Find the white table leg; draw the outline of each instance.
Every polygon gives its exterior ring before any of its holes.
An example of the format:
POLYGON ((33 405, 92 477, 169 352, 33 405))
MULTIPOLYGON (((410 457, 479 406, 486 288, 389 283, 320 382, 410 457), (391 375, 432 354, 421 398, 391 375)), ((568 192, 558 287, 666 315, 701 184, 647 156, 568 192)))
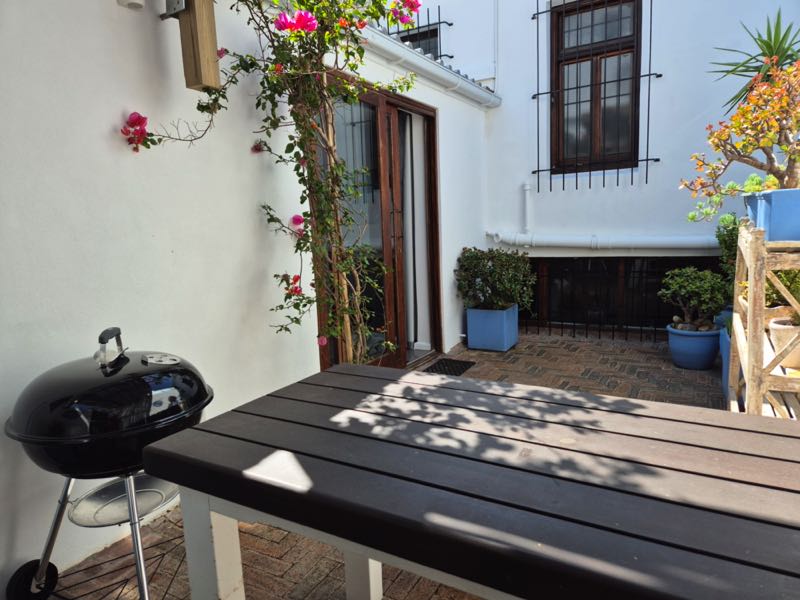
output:
POLYGON ((181 486, 180 493, 187 561, 192 600, 244 600, 245 596, 238 528, 238 521, 209 510, 209 496, 181 486))
POLYGON ((345 584, 347 600, 382 600, 383 596, 382 573, 382 563, 369 558, 365 555, 345 550, 345 584))

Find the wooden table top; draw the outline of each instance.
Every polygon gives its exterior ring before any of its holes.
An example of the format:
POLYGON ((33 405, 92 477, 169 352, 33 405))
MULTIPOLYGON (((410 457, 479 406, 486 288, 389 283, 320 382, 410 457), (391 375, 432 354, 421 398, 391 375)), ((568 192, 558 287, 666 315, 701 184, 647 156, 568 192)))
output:
POLYGON ((521 597, 546 598, 567 593, 611 593, 613 597, 748 598, 800 598, 800 427, 797 423, 682 406, 375 367, 338 365, 147 447, 144 468, 155 476, 521 597))

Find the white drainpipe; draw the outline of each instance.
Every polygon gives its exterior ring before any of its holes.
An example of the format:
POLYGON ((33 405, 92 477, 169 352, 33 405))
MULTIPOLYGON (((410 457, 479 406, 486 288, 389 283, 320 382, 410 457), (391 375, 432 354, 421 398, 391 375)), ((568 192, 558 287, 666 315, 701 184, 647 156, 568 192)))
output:
POLYGON ((531 248, 587 248, 593 250, 688 249, 693 250, 718 248, 717 239, 712 235, 641 235, 619 234, 580 234, 536 233, 533 228, 533 208, 531 196, 532 186, 527 182, 523 184, 522 231, 509 231, 489 232, 485 234, 496 243, 531 248))

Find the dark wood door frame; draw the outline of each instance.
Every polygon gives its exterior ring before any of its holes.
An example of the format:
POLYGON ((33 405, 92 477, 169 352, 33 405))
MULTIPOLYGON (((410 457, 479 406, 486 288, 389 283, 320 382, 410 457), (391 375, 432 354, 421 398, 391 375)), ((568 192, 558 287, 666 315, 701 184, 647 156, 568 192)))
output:
MULTIPOLYGON (((377 109, 377 141, 382 213, 383 257, 387 270, 384 288, 384 308, 386 312, 386 339, 397 343, 397 351, 383 355, 370 363, 388 366, 405 367, 407 359, 407 337, 405 312, 403 246, 404 226, 400 177, 399 130, 398 109, 424 118, 425 146, 426 233, 428 244, 428 275, 432 350, 443 352, 440 250, 440 227, 438 191, 437 109, 396 94, 380 91, 372 91, 362 96, 362 101, 377 109)), ((319 347, 320 365, 323 370, 333 366, 334 358, 330 347, 319 347)), ((318 327, 323 328, 327 317, 318 302, 318 327)))

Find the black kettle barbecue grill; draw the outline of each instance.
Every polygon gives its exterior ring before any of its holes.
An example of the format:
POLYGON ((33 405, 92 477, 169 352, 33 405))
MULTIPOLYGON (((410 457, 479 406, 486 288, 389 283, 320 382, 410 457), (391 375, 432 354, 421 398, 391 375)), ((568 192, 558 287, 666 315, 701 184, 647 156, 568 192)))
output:
MULTIPOLYGON (((123 481, 132 536, 140 597, 147 600, 148 595, 143 552, 140 533, 135 474, 142 469, 142 450, 146 445, 199 422, 202 410, 213 399, 213 392, 193 366, 181 358, 162 352, 129 352, 123 347, 119 328, 108 328, 99 335, 100 348, 93 357, 76 360, 47 371, 34 380, 23 390, 5 427, 6 435, 21 442, 29 457, 43 469, 63 475, 66 479, 41 559, 28 562, 15 572, 7 586, 7 600, 46 599, 56 586, 58 571, 49 561, 62 520, 70 501, 69 497, 74 479, 118 477, 123 481), (108 350, 107 343, 116 341, 116 349, 108 350)), ((107 499, 114 486, 107 485, 95 491, 107 499)))

